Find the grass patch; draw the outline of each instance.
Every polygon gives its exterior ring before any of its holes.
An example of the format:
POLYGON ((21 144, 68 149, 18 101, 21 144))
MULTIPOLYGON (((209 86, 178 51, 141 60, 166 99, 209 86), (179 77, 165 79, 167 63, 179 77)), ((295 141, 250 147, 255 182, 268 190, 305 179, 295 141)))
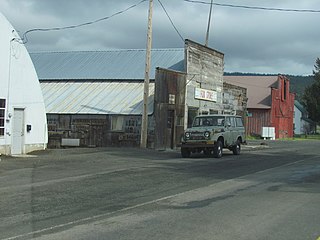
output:
MULTIPOLYGON (((285 141, 290 140, 320 140, 320 134, 305 135, 303 134, 301 135, 295 135, 294 137, 290 138, 280 138, 275 140, 281 140, 285 141)), ((263 139, 262 137, 258 136, 250 136, 250 135, 245 138, 248 140, 259 140, 263 139)))
POLYGON ((296 135, 295 134, 294 139, 305 140, 320 140, 320 134, 314 134, 312 135, 296 135))
POLYGON ((249 140, 258 140, 263 139, 259 136, 253 136, 250 135, 246 136, 246 139, 249 140))

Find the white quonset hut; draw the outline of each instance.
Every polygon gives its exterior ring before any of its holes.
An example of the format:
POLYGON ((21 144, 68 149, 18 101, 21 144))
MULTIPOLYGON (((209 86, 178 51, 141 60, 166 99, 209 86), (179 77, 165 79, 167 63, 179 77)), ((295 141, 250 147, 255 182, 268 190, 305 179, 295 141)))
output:
POLYGON ((46 148, 47 142, 47 128, 45 107, 42 94, 37 75, 29 55, 24 45, 20 43, 18 34, 4 16, 0 12, 0 74, 0 154, 9 155, 24 154, 36 150, 40 150, 46 148))

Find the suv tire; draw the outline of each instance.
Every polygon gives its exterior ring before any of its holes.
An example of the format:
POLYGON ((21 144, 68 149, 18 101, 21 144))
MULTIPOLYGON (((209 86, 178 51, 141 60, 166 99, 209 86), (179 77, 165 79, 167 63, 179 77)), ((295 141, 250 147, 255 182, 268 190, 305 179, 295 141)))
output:
POLYGON ((223 145, 221 141, 217 141, 215 145, 214 144, 213 155, 215 158, 220 158, 222 157, 222 153, 223 145))
POLYGON ((239 139, 235 142, 237 143, 233 146, 232 150, 234 155, 240 155, 241 149, 241 145, 239 139))

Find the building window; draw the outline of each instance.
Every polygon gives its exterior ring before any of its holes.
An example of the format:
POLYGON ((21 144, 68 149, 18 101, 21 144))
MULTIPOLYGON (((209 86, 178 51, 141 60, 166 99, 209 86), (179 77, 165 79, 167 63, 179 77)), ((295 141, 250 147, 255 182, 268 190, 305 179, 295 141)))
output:
POLYGON ((281 95, 281 100, 284 101, 287 99, 288 89, 288 84, 286 80, 282 80, 282 84, 281 95))
POLYGON ((0 99, 0 136, 4 136, 4 131, 5 133, 4 129, 5 117, 5 112, 6 100, 4 99, 0 99))
POLYGON ((175 95, 173 94, 169 94, 169 102, 168 100, 169 104, 170 104, 174 105, 175 103, 175 95))
POLYGON ((284 80, 284 100, 286 100, 287 96, 287 82, 288 81, 284 80))
POLYGON ((124 117, 122 116, 112 116, 112 120, 111 129, 113 131, 123 131, 123 129, 124 117))

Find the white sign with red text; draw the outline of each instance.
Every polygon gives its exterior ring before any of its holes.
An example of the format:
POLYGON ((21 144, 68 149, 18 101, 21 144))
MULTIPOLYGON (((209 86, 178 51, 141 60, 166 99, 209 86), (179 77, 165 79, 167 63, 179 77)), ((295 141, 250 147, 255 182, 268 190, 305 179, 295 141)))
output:
POLYGON ((207 100, 208 101, 217 102, 217 92, 215 91, 199 88, 195 88, 195 99, 207 100))

